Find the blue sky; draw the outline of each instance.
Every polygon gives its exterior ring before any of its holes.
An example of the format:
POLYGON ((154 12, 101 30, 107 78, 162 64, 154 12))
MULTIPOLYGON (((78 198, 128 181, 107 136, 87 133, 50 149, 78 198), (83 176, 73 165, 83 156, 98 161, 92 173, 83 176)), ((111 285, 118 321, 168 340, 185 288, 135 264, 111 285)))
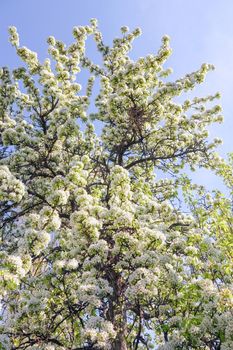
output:
MULTIPOLYGON (((72 27, 81 24, 87 24, 92 17, 98 18, 100 27, 104 35, 106 42, 110 43, 113 38, 119 34, 119 28, 123 25, 127 25, 132 29, 138 26, 142 28, 143 34, 135 43, 132 57, 137 57, 156 52, 160 45, 160 38, 167 33, 171 38, 171 45, 173 49, 173 54, 169 61, 169 65, 174 69, 173 78, 181 76, 196 69, 204 62, 212 63, 216 66, 216 70, 210 74, 204 85, 200 86, 195 92, 197 96, 214 93, 219 90, 222 95, 221 103, 223 107, 225 120, 223 125, 217 125, 211 129, 211 135, 220 137, 225 141, 220 150, 222 156, 233 150, 233 63, 233 0, 227 0, 107 0, 0 0, 0 66, 15 67, 18 63, 14 50, 8 42, 7 27, 14 24, 18 29, 22 44, 37 52, 42 59, 46 57, 46 39, 49 35, 53 35, 58 39, 68 42, 72 40, 72 27)), ((207 182, 214 186, 219 184, 215 177, 205 172, 198 172, 194 177, 201 182, 207 182)))

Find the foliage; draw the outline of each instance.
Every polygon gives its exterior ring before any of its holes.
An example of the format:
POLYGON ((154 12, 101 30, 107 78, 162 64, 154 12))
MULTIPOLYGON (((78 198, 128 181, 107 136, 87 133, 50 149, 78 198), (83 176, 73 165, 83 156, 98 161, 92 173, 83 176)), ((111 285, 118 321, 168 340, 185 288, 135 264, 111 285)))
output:
POLYGON ((171 53, 168 36, 163 36, 161 47, 156 55, 150 55, 133 61, 129 56, 133 40, 142 33, 137 29, 131 32, 127 27, 121 28, 122 36, 114 40, 112 48, 104 44, 95 19, 89 25, 73 28, 74 42, 68 46, 52 37, 48 37, 50 59, 40 62, 36 53, 20 46, 16 27, 9 28, 11 42, 24 65, 10 72, 8 68, 1 69, 0 102, 0 125, 1 137, 0 170, 1 261, 0 276, 2 315, 0 323, 0 349, 111 349, 115 350, 138 349, 212 349, 231 350, 233 346, 233 308, 232 269, 233 253, 231 200, 219 191, 209 193, 201 186, 195 185, 185 174, 183 167, 211 169, 221 176, 230 190, 232 189, 232 165, 219 157, 215 150, 220 139, 209 140, 207 128, 214 122, 222 122, 221 107, 213 102, 220 94, 201 98, 185 99, 185 94, 204 81, 207 72, 213 69, 212 65, 204 64, 196 71, 172 82, 167 78, 172 71, 163 67, 171 53), (85 55, 85 43, 89 36, 93 37, 103 61, 99 66, 85 55), (79 73, 87 69, 90 74, 85 93, 78 82, 79 73), (100 87, 97 96, 93 93, 95 78, 100 87), (90 105, 95 98, 95 113, 90 113, 90 105), (95 132, 94 125, 101 126, 101 132, 95 132))

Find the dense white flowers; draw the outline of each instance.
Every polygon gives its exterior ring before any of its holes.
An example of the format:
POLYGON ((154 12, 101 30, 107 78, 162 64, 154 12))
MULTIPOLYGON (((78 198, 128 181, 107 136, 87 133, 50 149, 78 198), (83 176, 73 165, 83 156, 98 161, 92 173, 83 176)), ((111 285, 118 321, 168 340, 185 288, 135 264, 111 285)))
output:
POLYGON ((19 180, 15 178, 15 177, 10 171, 7 166, 0 166, 0 200, 5 201, 9 201, 18 202, 21 200, 24 195, 25 191, 25 187, 23 183, 19 180))
POLYGON ((19 47, 19 35, 18 35, 16 27, 12 26, 9 27, 10 41, 12 45, 17 47, 18 45, 19 47))
POLYGON ((95 343, 100 347, 103 349, 111 349, 111 340, 115 338, 116 334, 116 333, 111 322, 103 321, 104 320, 100 317, 93 317, 93 316, 88 319, 87 326, 85 330, 85 336, 95 343))
POLYGON ((54 206, 60 205, 64 205, 68 203, 67 202, 69 197, 69 191, 61 190, 63 189, 59 189, 57 190, 56 190, 52 193, 50 195, 48 199, 49 203, 54 206))
POLYGON ((24 258, 19 256, 13 255, 7 255, 3 252, 1 252, 0 255, 0 283, 2 287, 0 294, 1 298, 6 292, 7 288, 13 289, 20 284, 20 279, 24 277, 28 271, 30 266, 28 264, 26 257, 24 258))
POLYGON ((122 36, 115 39, 112 46, 105 45, 96 20, 92 18, 90 25, 73 27, 74 41, 68 46, 51 35, 48 39, 50 57, 40 62, 36 53, 20 45, 16 28, 9 27, 10 41, 23 62, 23 67, 15 69, 12 74, 7 68, 0 69, 0 130, 1 134, 0 187, 0 295, 1 299, 0 332, 0 349, 64 350, 69 349, 170 349, 218 349, 231 350, 233 346, 232 229, 232 202, 219 191, 211 193, 191 182, 183 172, 184 167, 213 169, 221 176, 231 192, 233 183, 232 156, 228 164, 214 150, 221 140, 209 138, 207 128, 213 122, 222 122, 221 107, 213 101, 221 96, 217 93, 211 96, 177 100, 183 92, 187 93, 203 81, 213 65, 203 64, 198 70, 172 82, 169 78, 173 71, 163 65, 171 54, 170 37, 164 36, 158 53, 132 60, 129 54, 133 42, 141 33, 139 27, 132 31, 124 25, 121 29, 122 36), (86 39, 92 35, 102 59, 98 66, 85 53, 86 39), (82 68, 91 71, 86 86, 80 86, 78 75, 82 68), (89 114, 89 106, 93 107, 93 90, 96 96, 96 81, 99 85, 93 113, 89 114))
POLYGON ((55 210, 50 207, 46 206, 42 208, 42 209, 40 212, 40 220, 39 225, 40 229, 44 229, 48 231, 48 232, 51 231, 57 230, 60 228, 61 222, 59 215, 56 210, 55 210))

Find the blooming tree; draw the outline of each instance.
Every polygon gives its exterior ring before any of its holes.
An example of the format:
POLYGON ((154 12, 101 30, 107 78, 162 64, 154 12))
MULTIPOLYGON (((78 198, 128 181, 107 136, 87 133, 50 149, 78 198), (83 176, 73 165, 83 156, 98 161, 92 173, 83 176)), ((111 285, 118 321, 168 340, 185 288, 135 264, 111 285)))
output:
POLYGON ((111 47, 104 44, 96 20, 91 20, 90 25, 73 28, 74 42, 68 46, 52 37, 48 38, 50 58, 41 63, 36 53, 20 45, 16 27, 9 27, 10 41, 24 64, 11 72, 5 67, 0 72, 0 129, 1 133, 0 168, 0 215, 1 219, 0 282, 1 311, 0 330, 0 349, 42 349, 85 350, 190 349, 233 350, 233 292, 232 283, 233 239, 231 200, 219 191, 208 193, 204 187, 193 184, 183 171, 183 167, 212 169, 222 177, 231 192, 233 183, 232 158, 227 162, 220 158, 214 149, 221 141, 209 139, 207 129, 210 124, 222 121, 221 108, 213 102, 220 95, 185 99, 185 94, 204 81, 207 72, 213 69, 212 65, 204 64, 196 71, 172 82, 167 77, 172 71, 163 67, 171 52, 168 37, 164 35, 159 53, 133 60, 128 55, 134 39, 141 34, 139 29, 129 32, 128 27, 121 27, 122 36, 114 40, 111 47), (89 36, 93 37, 103 61, 99 66, 85 55, 85 43, 89 36), (78 82, 80 70, 86 70, 90 73, 85 92, 78 82), (88 112, 93 99, 96 106, 93 113, 88 112), (99 133, 95 132, 94 125, 98 126, 99 133), (98 92, 93 88, 95 80, 98 92))

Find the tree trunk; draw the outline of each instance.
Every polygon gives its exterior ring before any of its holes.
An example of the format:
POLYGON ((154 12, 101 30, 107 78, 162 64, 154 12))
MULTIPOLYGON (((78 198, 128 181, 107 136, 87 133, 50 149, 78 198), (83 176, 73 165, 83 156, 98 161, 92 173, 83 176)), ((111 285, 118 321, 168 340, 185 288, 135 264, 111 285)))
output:
POLYGON ((113 290, 113 295, 109 303, 108 318, 112 323, 117 334, 112 346, 111 350, 127 350, 127 344, 126 340, 127 332, 127 322, 126 317, 125 300, 124 293, 125 287, 124 282, 120 274, 116 273, 115 271, 111 271, 110 276, 111 274, 111 279, 113 290))
POLYGON ((115 342, 113 343, 112 350, 127 350, 127 346, 125 338, 125 334, 120 332, 117 335, 115 342))

